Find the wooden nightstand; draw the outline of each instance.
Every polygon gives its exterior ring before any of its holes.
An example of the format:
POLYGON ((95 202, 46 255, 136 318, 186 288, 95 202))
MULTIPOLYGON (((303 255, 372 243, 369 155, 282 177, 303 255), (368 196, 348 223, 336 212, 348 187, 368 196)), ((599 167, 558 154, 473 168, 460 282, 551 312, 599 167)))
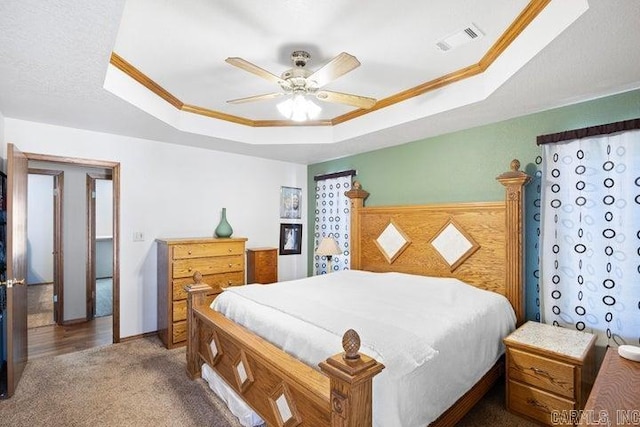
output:
POLYGON ((255 283, 266 284, 273 283, 278 281, 278 252, 277 248, 251 248, 247 250, 247 283, 250 284, 255 283))
POLYGON ((571 411, 575 411, 583 408, 593 381, 594 371, 595 335, 564 328, 533 322, 527 322, 504 340, 506 347, 506 404, 509 411, 548 425, 556 425, 570 418, 571 411))

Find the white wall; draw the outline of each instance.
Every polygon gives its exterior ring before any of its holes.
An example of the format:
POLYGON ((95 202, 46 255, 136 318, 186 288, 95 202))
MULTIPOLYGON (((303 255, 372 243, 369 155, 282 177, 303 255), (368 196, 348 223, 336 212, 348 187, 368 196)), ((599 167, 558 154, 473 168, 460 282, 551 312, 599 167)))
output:
MULTIPOLYGON (((4 116, 0 110, 0 143, 4 143, 5 141, 4 134, 5 120, 4 116)), ((4 172, 5 170, 3 166, 4 165, 0 165, 0 170, 1 168, 4 172)))
MULTIPOLYGON (((116 161, 121 164, 120 289, 121 338, 156 330, 156 246, 153 240, 158 237, 178 237, 211 236, 219 220, 222 207, 227 207, 227 217, 234 230, 234 236, 248 237, 248 246, 278 246, 279 234, 279 198, 280 186, 301 187, 306 195, 306 166, 153 141, 5 118, 5 141, 13 143, 22 151, 80 158, 116 161), (132 242, 133 232, 144 232, 144 242, 132 242)), ((307 273, 306 252, 306 233, 303 233, 302 255, 281 256, 279 260, 279 279, 284 280, 305 277, 307 273)), ((306 203, 302 213, 302 223, 306 230, 306 203)), ((6 146, 2 145, 3 157, 6 157, 6 146)))
POLYGON ((112 180, 97 179, 95 183, 96 191, 95 207, 96 219, 96 237, 108 237, 112 235, 112 226, 113 214, 112 207, 113 201, 112 184, 112 180))
POLYGON ((28 236, 27 257, 27 284, 53 283, 53 217, 54 213, 53 208, 54 204, 53 189, 54 176, 30 174, 28 178, 27 223, 28 236))
POLYGON ((95 258, 95 266, 96 278, 103 278, 112 277, 113 243, 112 234, 113 206, 112 180, 97 179, 95 183, 96 191, 95 201, 96 233, 95 258))

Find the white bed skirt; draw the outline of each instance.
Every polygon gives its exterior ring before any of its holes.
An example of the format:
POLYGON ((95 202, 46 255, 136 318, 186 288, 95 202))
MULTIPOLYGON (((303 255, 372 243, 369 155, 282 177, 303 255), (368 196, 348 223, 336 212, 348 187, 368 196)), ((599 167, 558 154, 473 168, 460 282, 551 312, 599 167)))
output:
POLYGON ((237 417, 241 425, 245 427, 254 427, 264 425, 264 422, 237 394, 206 362, 202 367, 201 372, 201 376, 208 384, 210 388, 227 406, 233 415, 237 417))

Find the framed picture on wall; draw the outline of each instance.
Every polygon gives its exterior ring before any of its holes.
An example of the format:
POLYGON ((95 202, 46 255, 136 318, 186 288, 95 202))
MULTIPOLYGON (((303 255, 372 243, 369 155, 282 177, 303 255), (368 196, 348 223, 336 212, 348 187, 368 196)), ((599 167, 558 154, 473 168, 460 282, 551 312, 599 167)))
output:
POLYGON ((279 253, 280 255, 301 254, 302 232, 302 224, 294 224, 282 223, 280 226, 280 234, 279 253))
POLYGON ((301 212, 302 208, 301 203, 302 203, 301 196, 302 189, 300 188, 282 186, 280 194, 280 218, 297 219, 301 219, 301 212))

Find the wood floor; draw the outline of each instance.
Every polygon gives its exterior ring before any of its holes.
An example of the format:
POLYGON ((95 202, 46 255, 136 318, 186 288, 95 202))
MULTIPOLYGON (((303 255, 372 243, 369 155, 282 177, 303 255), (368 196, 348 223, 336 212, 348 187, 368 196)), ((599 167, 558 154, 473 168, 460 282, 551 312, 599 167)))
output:
POLYGON ((112 316, 105 316, 96 318, 90 322, 80 323, 65 326, 53 325, 45 326, 34 328, 28 330, 28 358, 32 359, 40 357, 57 355, 69 353, 112 343, 113 338, 112 329, 112 316))

